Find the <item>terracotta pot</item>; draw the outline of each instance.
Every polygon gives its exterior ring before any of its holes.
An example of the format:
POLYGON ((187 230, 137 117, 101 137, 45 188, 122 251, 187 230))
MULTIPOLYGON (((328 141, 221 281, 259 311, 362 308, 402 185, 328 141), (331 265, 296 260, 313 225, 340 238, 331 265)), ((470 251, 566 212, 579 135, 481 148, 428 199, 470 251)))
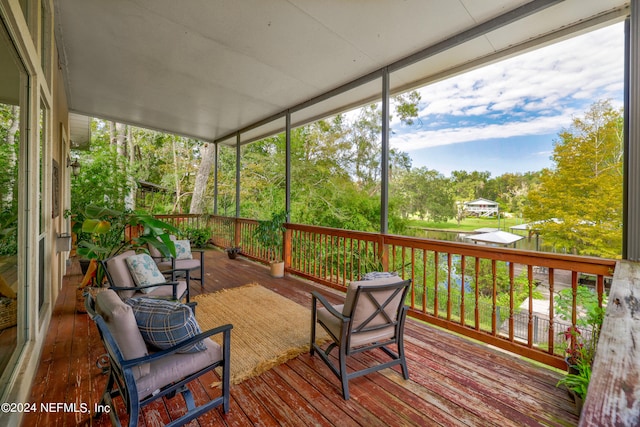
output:
POLYGON ((81 288, 77 288, 76 291, 76 311, 79 313, 85 313, 87 312, 85 306, 85 300, 84 295, 85 289, 81 288))

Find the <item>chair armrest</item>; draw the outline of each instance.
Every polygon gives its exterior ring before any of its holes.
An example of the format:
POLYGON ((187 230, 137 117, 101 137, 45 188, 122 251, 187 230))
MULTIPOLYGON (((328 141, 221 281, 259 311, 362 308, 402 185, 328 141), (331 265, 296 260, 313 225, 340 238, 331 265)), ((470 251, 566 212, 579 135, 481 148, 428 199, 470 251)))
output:
POLYGON ((317 300, 327 309, 329 313, 343 321, 350 319, 341 313, 336 310, 326 299, 326 298, 316 291, 312 291, 312 295, 313 305, 315 306, 317 300))
POLYGON ((221 326, 208 330, 171 347, 157 352, 147 356, 126 360, 122 362, 122 368, 124 369, 148 363, 167 356, 168 355, 175 353, 181 349, 194 344, 214 335, 220 334, 224 334, 223 342, 223 346, 229 345, 230 336, 230 332, 233 327, 233 324, 226 324, 221 326))
POLYGON ((154 288, 160 286, 172 286, 175 288, 174 289, 178 286, 178 282, 163 282, 165 283, 160 283, 156 284, 139 286, 131 287, 124 287, 114 286, 112 285, 109 287, 115 291, 123 291, 140 290, 148 288, 154 288))

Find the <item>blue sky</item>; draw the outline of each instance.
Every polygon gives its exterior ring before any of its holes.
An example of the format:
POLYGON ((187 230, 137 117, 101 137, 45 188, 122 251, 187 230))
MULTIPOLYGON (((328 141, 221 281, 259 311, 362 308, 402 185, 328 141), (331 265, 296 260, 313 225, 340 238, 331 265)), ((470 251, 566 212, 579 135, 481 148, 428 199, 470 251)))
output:
POLYGON ((437 170, 447 176, 454 170, 489 171, 493 177, 508 173, 535 171, 553 165, 550 159, 554 141, 561 130, 569 127, 573 117, 580 117, 597 100, 610 99, 615 107, 622 107, 624 44, 624 26, 619 23, 463 74, 430 85, 419 90, 421 97, 419 118, 413 126, 404 126, 397 122, 392 123, 391 146, 409 154, 414 166, 437 170))

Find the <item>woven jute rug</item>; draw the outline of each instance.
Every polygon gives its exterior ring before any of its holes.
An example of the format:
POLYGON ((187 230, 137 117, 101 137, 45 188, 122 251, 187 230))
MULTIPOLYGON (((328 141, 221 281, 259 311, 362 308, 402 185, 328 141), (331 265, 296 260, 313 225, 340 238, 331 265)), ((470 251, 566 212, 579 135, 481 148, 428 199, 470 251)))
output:
MULTIPOLYGON (((311 310, 257 284, 253 284, 194 297, 197 302, 196 318, 202 330, 207 330, 228 323, 233 325, 231 332, 231 384, 237 384, 249 378, 256 376, 309 350, 311 310)), ((323 328, 317 327, 318 342, 325 342, 328 338, 323 328)), ((212 337, 220 342, 222 338, 212 337)))

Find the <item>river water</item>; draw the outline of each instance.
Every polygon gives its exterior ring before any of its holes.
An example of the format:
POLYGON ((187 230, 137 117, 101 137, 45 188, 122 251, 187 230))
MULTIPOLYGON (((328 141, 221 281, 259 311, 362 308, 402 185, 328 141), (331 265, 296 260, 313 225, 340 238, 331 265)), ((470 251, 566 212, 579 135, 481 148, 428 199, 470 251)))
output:
MULTIPOLYGON (((472 243, 474 242, 466 237, 475 234, 473 233, 465 233, 449 231, 417 228, 410 229, 415 233, 415 237, 420 237, 432 239, 466 243, 472 243)), ((506 246, 511 248, 515 247, 517 249, 548 252, 553 252, 553 249, 549 246, 544 244, 543 240, 541 237, 533 235, 532 237, 528 237, 528 234, 518 234, 525 237, 514 244, 506 246)), ((496 245, 500 247, 504 245, 496 245)))

